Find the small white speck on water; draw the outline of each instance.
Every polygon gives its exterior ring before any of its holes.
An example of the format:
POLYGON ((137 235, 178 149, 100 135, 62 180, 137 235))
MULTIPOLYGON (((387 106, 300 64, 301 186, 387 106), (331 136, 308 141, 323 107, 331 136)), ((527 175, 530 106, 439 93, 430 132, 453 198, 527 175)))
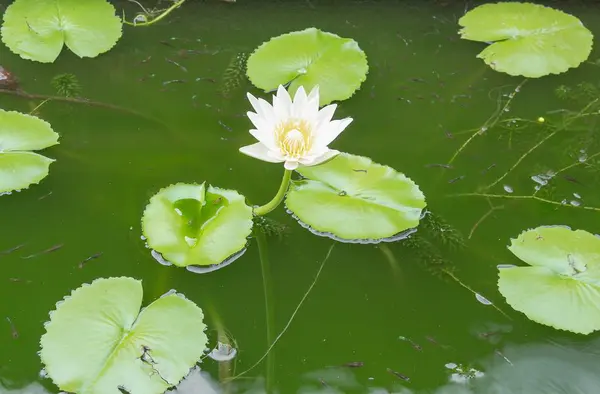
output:
POLYGON ((492 305, 492 304, 489 300, 478 293, 475 293, 475 296, 477 300, 481 303, 485 305, 492 305))
POLYGON ((570 200, 570 204, 573 206, 577 207, 581 205, 581 202, 576 200, 572 200, 571 202, 570 200))
POLYGON ((513 193, 513 189, 512 187, 508 185, 504 185, 503 187, 506 192, 509 193, 513 193))
POLYGON ((573 196, 578 199, 581 199, 581 196, 577 193, 573 193, 573 196))

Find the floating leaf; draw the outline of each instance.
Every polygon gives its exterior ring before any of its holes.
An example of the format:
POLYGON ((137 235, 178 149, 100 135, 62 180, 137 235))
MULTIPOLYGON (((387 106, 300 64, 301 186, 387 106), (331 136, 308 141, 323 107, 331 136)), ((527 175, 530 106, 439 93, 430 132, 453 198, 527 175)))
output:
POLYGON ((90 284, 84 284, 58 304, 46 326, 46 333, 42 336, 40 356, 48 375, 61 390, 81 394, 119 393, 118 387, 122 387, 132 394, 157 394, 165 392, 167 388, 177 384, 201 358, 208 341, 204 332, 203 313, 198 306, 181 295, 171 291, 140 311, 143 293, 141 282, 132 278, 122 277, 96 280, 90 284))
POLYGON ((50 165, 54 160, 32 152, 27 150, 37 150, 58 144, 58 134, 54 132, 48 123, 36 117, 16 112, 8 112, 0 109, 0 194, 26 188, 32 184, 36 184, 48 175, 50 165))
POLYGON ((324 235, 342 241, 364 243, 372 243, 395 240, 406 236, 405 231, 416 227, 419 223, 423 209, 426 205, 424 195, 413 181, 389 167, 374 163, 368 158, 345 153, 341 153, 333 159, 321 165, 309 167, 300 167, 297 171, 307 179, 293 182, 285 202, 287 208, 303 223, 318 235, 324 235))
POLYGON ((576 17, 548 7, 530 3, 507 2, 503 3, 481 5, 470 11, 460 18, 459 24, 464 27, 460 30, 461 38, 476 41, 492 43, 477 56, 482 59, 495 70, 515 76, 519 75, 531 78, 536 78, 551 74, 559 74, 578 66, 587 59, 592 49, 593 35, 576 17))
POLYGON ((583 334, 587 334, 600 329, 600 310, 597 306, 600 302, 600 238, 582 230, 573 231, 567 227, 555 226, 543 226, 522 233, 518 238, 512 240, 509 250, 520 259, 531 266, 527 267, 503 268, 499 270, 499 290, 513 308, 523 313, 532 320, 555 328, 583 334))
POLYGON ((164 188, 151 198, 142 218, 142 230, 149 247, 157 251, 169 262, 179 267, 192 266, 214 266, 233 261, 232 257, 239 257, 239 253, 243 252, 252 229, 252 208, 246 205, 244 197, 235 191, 222 189, 210 186, 180 183, 164 188))
POLYGON ((290 83, 289 92, 293 97, 299 86, 304 86, 305 91, 309 91, 318 84, 320 93, 320 105, 325 105, 333 101, 340 101, 351 97, 365 79, 369 68, 365 54, 354 40, 345 38, 313 28, 309 28, 275 37, 259 46, 247 61, 247 74, 251 82, 257 87, 266 91, 276 90, 278 86, 290 83))
POLYGON ((122 25, 119 17, 115 15, 115 8, 105 0, 15 0, 6 10, 4 14, 4 21, 1 31, 3 41, 11 51, 26 59, 47 63, 54 62, 59 55, 64 44, 79 57, 95 57, 111 49, 121 37, 122 31, 122 25))

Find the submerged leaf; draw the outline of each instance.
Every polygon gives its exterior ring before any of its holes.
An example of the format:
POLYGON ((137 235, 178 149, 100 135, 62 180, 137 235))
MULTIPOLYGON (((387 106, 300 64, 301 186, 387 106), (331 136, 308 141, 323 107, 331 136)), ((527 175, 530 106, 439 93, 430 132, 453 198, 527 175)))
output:
POLYGON ((118 387, 122 387, 132 394, 158 394, 177 384, 200 359, 208 341, 204 331, 203 312, 198 306, 181 295, 173 292, 167 293, 140 312, 143 293, 141 282, 132 278, 121 277, 96 280, 90 284, 84 284, 58 304, 46 326, 46 333, 42 336, 40 356, 48 375, 61 390, 81 394, 119 393, 118 387))
POLYGON ((548 7, 530 3, 506 2, 494 4, 484 4, 468 12, 459 20, 461 38, 476 41, 493 43, 477 55, 495 70, 512 75, 520 75, 531 78, 536 78, 551 74, 559 74, 578 66, 587 59, 592 49, 593 35, 576 17, 548 7))
POLYGON ((244 249, 252 229, 252 208, 245 203, 245 198, 234 190, 222 189, 210 186, 178 183, 164 188, 151 198, 142 217, 142 230, 149 247, 157 251, 169 262, 179 267, 192 266, 214 266, 224 262, 244 249))
POLYGON ((48 123, 36 117, 16 112, 8 112, 0 109, 0 194, 26 188, 30 185, 37 183, 47 176, 50 164, 55 161, 32 152, 27 150, 37 150, 58 144, 58 134, 54 132, 48 123))
POLYGON ((499 291, 513 308, 523 313, 532 320, 555 328, 583 334, 587 334, 600 329, 600 267, 600 238, 582 230, 572 230, 566 227, 556 226, 543 226, 522 233, 518 238, 512 240, 509 250, 519 258, 530 265, 529 267, 501 268, 499 272, 499 291))
POLYGON ((11 51, 26 59, 47 63, 54 62, 59 55, 64 44, 79 57, 95 57, 111 49, 119 39, 122 33, 121 29, 122 25, 119 17, 115 15, 115 8, 105 0, 15 0, 6 10, 3 17, 4 21, 1 31, 3 41, 11 51))
POLYGON ((426 204, 424 195, 413 181, 389 167, 374 163, 368 158, 345 153, 341 153, 333 159, 321 165, 309 167, 300 167, 297 171, 307 179, 293 182, 285 202, 287 208, 302 222, 307 225, 319 235, 325 235, 342 241, 353 242, 374 243, 399 238, 407 230, 417 227, 426 204))
POLYGON ((278 86, 290 83, 289 91, 292 96, 301 85, 308 91, 318 85, 320 93, 320 105, 325 105, 333 101, 340 101, 351 97, 365 79, 369 68, 365 54, 354 40, 345 38, 313 28, 309 28, 275 37, 259 46, 247 61, 247 73, 250 80, 255 86, 266 91, 276 90, 278 86))

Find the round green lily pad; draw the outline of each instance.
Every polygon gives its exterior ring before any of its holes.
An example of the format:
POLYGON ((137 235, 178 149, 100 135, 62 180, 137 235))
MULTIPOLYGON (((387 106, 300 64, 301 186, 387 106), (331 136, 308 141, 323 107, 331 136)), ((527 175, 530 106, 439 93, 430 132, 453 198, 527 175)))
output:
POLYGON ((600 258, 600 237, 583 230, 574 230, 561 226, 543 226, 522 233, 517 239, 513 239, 509 248, 512 253, 530 266, 524 267, 500 268, 498 287, 500 292, 514 309, 523 313, 531 320, 559 329, 582 334, 587 334, 600 329, 600 258))
POLYGON ((252 215, 252 208, 246 204, 244 196, 233 190, 222 189, 210 186, 179 183, 164 188, 151 198, 144 212, 142 220, 142 231, 147 240, 148 246, 160 254, 167 262, 180 267, 188 267, 213 268, 207 271, 222 267, 224 262, 229 263, 244 251, 253 226, 252 215))
POLYGON ((79 57, 95 57, 109 50, 115 45, 122 35, 122 26, 120 18, 115 14, 115 7, 105 0, 15 0, 6 10, 3 17, 4 22, 1 29, 2 40, 10 50, 25 59, 47 63, 54 62, 59 55, 64 44, 79 57))
POLYGON ((266 91, 276 90, 279 85, 291 84, 288 89, 292 97, 300 86, 304 87, 306 91, 311 91, 314 86, 319 85, 320 105, 326 105, 333 101, 340 101, 350 98, 365 80, 368 69, 367 57, 354 40, 342 37, 313 28, 303 30, 281 35, 261 44, 249 58, 247 62, 247 74, 251 82, 257 87, 266 91))
POLYGON ((479 6, 468 12, 458 21, 463 28, 459 32, 462 39, 492 43, 477 56, 495 70, 516 76, 518 75, 530 78, 536 78, 551 74, 559 74, 578 66, 587 59, 592 49, 593 35, 581 22, 578 18, 564 12, 533 3, 505 2, 493 4, 486 4, 479 6))
POLYGON ((371 243, 396 240, 407 236, 406 231, 412 232, 418 226, 423 210, 426 206, 425 197, 416 184, 404 175, 387 166, 374 163, 368 158, 345 153, 341 153, 331 160, 318 166, 301 167, 297 170, 305 179, 293 182, 285 200, 286 207, 300 222, 318 235, 327 236, 344 242, 371 243))
POLYGON ((48 175, 50 165, 54 160, 29 151, 43 149, 58 143, 58 134, 54 132, 48 123, 36 117, 16 112, 0 110, 0 193, 7 193, 12 191, 24 189, 39 182, 48 175))
POLYGON ((61 390, 81 394, 119 393, 119 387, 131 393, 160 394, 178 383, 201 358, 208 342, 202 311, 198 306, 181 295, 171 291, 140 311, 143 294, 141 281, 125 277, 115 278, 102 278, 78 288, 57 305, 56 310, 50 313, 50 321, 45 325, 46 333, 42 336, 40 356, 48 375, 61 390))

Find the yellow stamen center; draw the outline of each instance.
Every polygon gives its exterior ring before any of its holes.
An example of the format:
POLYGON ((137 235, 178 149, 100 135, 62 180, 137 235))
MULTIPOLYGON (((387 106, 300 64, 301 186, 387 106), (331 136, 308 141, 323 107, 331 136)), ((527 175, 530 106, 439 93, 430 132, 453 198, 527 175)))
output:
POLYGON ((304 120, 295 119, 291 119, 281 123, 276 127, 275 136, 276 144, 284 155, 293 158, 299 158, 306 155, 311 149, 313 141, 312 134, 312 130, 310 124, 304 120))

